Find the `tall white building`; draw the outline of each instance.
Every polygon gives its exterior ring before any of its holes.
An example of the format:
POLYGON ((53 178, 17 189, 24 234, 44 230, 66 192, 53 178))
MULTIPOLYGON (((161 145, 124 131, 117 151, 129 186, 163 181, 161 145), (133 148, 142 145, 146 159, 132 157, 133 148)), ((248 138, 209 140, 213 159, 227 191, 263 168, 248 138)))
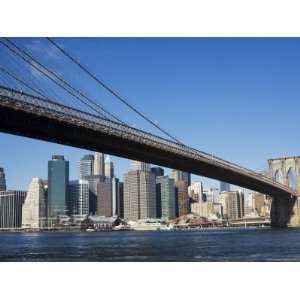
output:
POLYGON ((45 193, 44 182, 39 178, 33 178, 29 187, 22 210, 22 228, 26 228, 37 229, 41 228, 45 224, 46 212, 46 206, 45 193))
POLYGON ((156 189, 155 174, 149 171, 135 170, 137 171, 130 171, 125 175, 124 184, 124 218, 127 220, 133 220, 152 218, 156 218, 156 189))
POLYGON ((244 201, 245 211, 245 215, 248 216, 255 215, 255 202, 254 193, 248 193, 244 195, 244 201))
POLYGON ((100 175, 104 176, 105 172, 104 169, 104 155, 105 154, 96 152, 94 158, 94 175, 100 175))
POLYGON ((113 161, 112 163, 110 155, 107 155, 105 161, 105 176, 111 178, 115 177, 114 176, 114 170, 113 161))
POLYGON ((94 171, 94 156, 92 155, 86 155, 80 160, 79 165, 79 177, 80 179, 84 179, 85 177, 93 175, 94 171))

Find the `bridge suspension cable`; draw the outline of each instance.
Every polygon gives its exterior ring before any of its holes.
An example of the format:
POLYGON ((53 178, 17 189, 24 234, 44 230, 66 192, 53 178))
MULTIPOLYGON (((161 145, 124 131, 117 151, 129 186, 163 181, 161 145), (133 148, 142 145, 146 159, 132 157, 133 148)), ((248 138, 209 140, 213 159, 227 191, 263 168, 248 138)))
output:
POLYGON ((52 39, 48 37, 47 36, 48 41, 64 54, 64 55, 74 63, 82 70, 87 74, 95 81, 110 93, 114 96, 125 105, 145 120, 160 131, 176 142, 183 145, 183 143, 159 126, 143 113, 141 112, 127 101, 110 87, 105 83, 88 70, 87 68, 80 63, 78 59, 76 59, 60 46, 52 39))
POLYGON ((30 90, 42 97, 42 98, 49 99, 48 97, 41 92, 36 89, 32 87, 27 83, 21 79, 19 78, 14 74, 10 71, 1 66, 0 67, 0 71, 5 74, 12 78, 18 82, 22 85, 26 87, 30 90))
POLYGON ((15 48, 15 49, 5 43, 0 39, 0 43, 17 56, 30 65, 39 72, 41 73, 61 88, 81 102, 88 107, 93 111, 105 118, 109 119, 106 114, 113 118, 115 120, 123 124, 125 123, 122 121, 100 105, 91 99, 60 77, 55 73, 44 65, 42 64, 36 59, 7 38, 2 38, 7 42, 15 48), (88 103, 81 98, 85 98, 89 103, 88 103), (18 51, 14 50, 17 49, 18 51), (96 106, 97 108, 93 107, 96 106), (100 110, 99 112, 98 107, 100 110))

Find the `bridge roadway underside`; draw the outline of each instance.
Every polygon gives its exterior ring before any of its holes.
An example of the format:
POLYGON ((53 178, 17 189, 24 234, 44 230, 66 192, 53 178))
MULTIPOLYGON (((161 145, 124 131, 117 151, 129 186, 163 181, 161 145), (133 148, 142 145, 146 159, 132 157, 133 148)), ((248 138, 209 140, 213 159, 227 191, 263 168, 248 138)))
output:
POLYGON ((223 181, 256 191, 273 196, 282 197, 291 197, 291 195, 272 185, 238 172, 225 167, 216 166, 211 162, 201 161, 151 146, 131 141, 114 136, 85 127, 79 124, 71 124, 42 115, 33 114, 22 110, 18 110, 5 106, 0 106, 0 131, 3 132, 47 141, 110 154, 130 159, 143 161, 167 167, 181 170, 195 174, 223 181))

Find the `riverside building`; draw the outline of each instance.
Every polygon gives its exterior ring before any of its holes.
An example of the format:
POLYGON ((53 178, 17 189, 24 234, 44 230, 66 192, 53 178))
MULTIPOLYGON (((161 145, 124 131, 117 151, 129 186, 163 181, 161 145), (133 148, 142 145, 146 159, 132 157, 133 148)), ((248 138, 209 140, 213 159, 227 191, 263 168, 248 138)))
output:
POLYGON ((191 212, 198 215, 202 217, 209 218, 213 215, 214 215, 214 203, 210 202, 196 202, 191 204, 191 212))
POLYGON ((45 187, 44 183, 41 179, 37 178, 33 178, 30 184, 25 201, 23 205, 22 212, 22 228, 29 229, 37 229, 41 228, 45 226, 46 214, 46 202, 45 187))
POLYGON ((20 228, 22 224, 22 206, 26 196, 26 192, 24 191, 0 191, 0 228, 3 229, 13 229, 20 228))
POLYGON ((124 182, 124 219, 129 220, 135 221, 135 220, 151 218, 156 218, 156 188, 155 175, 150 170, 150 165, 145 163, 137 162, 133 162, 131 166, 131 170, 125 175, 124 182))
POLYGON ((222 192, 220 195, 223 208, 223 215, 225 219, 234 220, 242 218, 245 215, 244 210, 244 194, 238 191, 232 191, 230 192, 222 192))

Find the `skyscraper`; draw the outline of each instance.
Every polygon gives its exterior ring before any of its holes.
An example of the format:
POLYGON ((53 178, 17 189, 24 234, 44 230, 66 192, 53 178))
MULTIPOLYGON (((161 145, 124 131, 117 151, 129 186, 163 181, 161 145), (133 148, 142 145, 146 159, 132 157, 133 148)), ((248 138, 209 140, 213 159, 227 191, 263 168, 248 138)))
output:
POLYGON ((230 184, 226 182, 220 181, 220 192, 225 192, 223 191, 228 192, 230 191, 230 184))
POLYGON ((38 229, 43 227, 45 223, 46 213, 46 199, 45 194, 44 183, 41 179, 37 178, 33 178, 29 187, 25 201, 23 205, 22 212, 22 227, 27 228, 38 229))
POLYGON ((179 217, 183 215, 188 214, 190 210, 189 204, 188 187, 187 182, 182 180, 180 180, 175 182, 176 189, 175 190, 175 195, 177 203, 176 204, 177 212, 177 216, 179 217))
POLYGON ((80 179, 84 179, 86 176, 90 176, 94 174, 94 156, 92 155, 86 155, 80 160, 79 167, 79 177, 80 179))
POLYGON ((62 215, 66 213, 67 195, 67 191, 69 179, 69 162, 64 159, 64 156, 56 155, 52 156, 52 160, 48 161, 48 199, 47 203, 48 209, 48 218, 55 218, 59 215, 62 215))
POLYGON ((115 177, 113 177, 112 179, 111 177, 112 193, 112 215, 119 215, 119 206, 120 196, 119 183, 119 179, 115 177))
POLYGON ((190 187, 191 181, 191 174, 180 170, 177 170, 173 169, 171 174, 171 178, 172 178, 176 181, 174 182, 181 181, 185 181, 188 187, 189 185, 190 187))
POLYGON ((104 168, 104 155, 105 154, 96 152, 95 154, 94 161, 94 175, 100 175, 104 176, 105 173, 104 168))
POLYGON ((156 183, 154 174, 150 172, 144 171, 140 171, 140 178, 139 182, 140 188, 140 194, 139 192, 140 199, 139 203, 140 209, 140 218, 143 219, 152 218, 156 218, 156 183))
POLYGON ((159 176, 157 177, 156 178, 156 198, 157 218, 160 218, 164 220, 174 219, 176 215, 175 214, 175 181, 167 176, 159 176))
POLYGON ((6 191, 6 184, 5 173, 3 168, 0 168, 0 191, 6 191))
POLYGON ((98 191, 97 196, 98 194, 97 207, 97 215, 109 217, 113 215, 112 191, 112 179, 107 177, 105 181, 103 182, 99 182, 97 186, 98 191))
POLYGON ((113 161, 112 163, 110 155, 107 155, 105 161, 105 176, 110 178, 114 177, 114 170, 113 161))
POLYGON ((98 196, 97 186, 99 182, 104 182, 105 180, 105 176, 103 175, 94 175, 90 176, 86 176, 85 179, 86 180, 87 180, 89 184, 89 213, 93 215, 96 214, 97 210, 97 194, 98 196))
POLYGON ((0 228, 20 228, 22 224, 22 206, 26 196, 26 192, 24 191, 0 191, 0 228))
POLYGON ((145 171, 149 172, 151 168, 150 164, 144 162, 136 161, 131 161, 130 166, 130 170, 133 171, 145 171))
POLYGON ((117 208, 117 215, 121 217, 122 218, 124 218, 124 184, 123 182, 119 182, 119 186, 118 184, 119 190, 119 200, 117 208))
POLYGON ((164 176, 164 169, 160 167, 151 167, 151 172, 155 174, 155 176, 164 176))
MULTIPOLYGON (((137 170, 133 170, 128 172, 125 176, 124 185, 124 218, 128 220, 134 220, 152 218, 156 218, 156 187, 155 176, 152 172, 148 171, 137 170)), ((151 170, 146 166, 140 165, 141 169, 146 169, 151 170)))
POLYGON ((70 181, 68 188, 68 214, 72 216, 79 216, 84 217, 88 215, 89 213, 89 184, 87 180, 80 179, 79 181, 75 180, 74 181, 70 181))
POLYGON ((223 208, 223 214, 225 218, 230 219, 239 219, 243 217, 244 215, 244 195, 241 193, 237 191, 234 191, 230 192, 222 192, 221 195, 222 202, 223 208))

